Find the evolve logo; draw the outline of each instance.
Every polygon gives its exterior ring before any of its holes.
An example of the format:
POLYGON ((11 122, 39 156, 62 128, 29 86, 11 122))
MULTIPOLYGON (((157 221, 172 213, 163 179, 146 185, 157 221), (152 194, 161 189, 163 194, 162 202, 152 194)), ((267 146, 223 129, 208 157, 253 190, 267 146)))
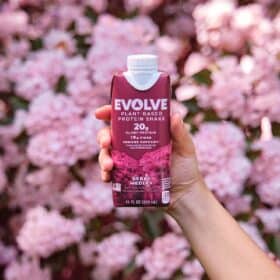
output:
POLYGON ((167 98, 159 99, 141 99, 135 98, 137 99, 115 99, 114 102, 114 109, 117 110, 122 110, 127 111, 131 110, 138 111, 142 110, 146 111, 150 111, 155 110, 153 111, 163 110, 167 110, 168 108, 168 100, 167 98))

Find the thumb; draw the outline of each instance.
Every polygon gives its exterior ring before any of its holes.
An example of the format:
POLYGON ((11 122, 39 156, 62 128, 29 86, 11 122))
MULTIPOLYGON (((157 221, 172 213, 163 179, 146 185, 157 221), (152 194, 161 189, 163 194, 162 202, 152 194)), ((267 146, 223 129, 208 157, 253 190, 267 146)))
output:
POLYGON ((190 134, 189 129, 184 123, 182 119, 179 114, 175 114, 171 116, 171 135, 173 143, 173 150, 177 153, 182 156, 194 156, 195 154, 195 148, 190 134))

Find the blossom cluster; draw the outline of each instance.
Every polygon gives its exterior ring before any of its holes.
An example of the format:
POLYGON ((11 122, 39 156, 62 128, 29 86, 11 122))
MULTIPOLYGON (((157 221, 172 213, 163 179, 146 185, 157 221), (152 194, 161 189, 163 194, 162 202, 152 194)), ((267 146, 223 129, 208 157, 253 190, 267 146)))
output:
POLYGON ((199 130, 194 137, 200 169, 208 186, 221 200, 225 201, 232 197, 236 197, 241 195, 244 188, 244 184, 250 173, 251 164, 245 155, 245 141, 243 133, 238 127, 233 124, 228 122, 216 123, 206 122, 200 125, 199 130))
MULTIPOLYGON (((2 0, 0 4, 0 234, 0 278, 9 280, 92 279, 185 279, 199 280, 205 278, 204 270, 175 220, 162 213, 160 209, 113 208, 111 185, 101 181, 97 159, 99 150, 96 138, 98 130, 108 124, 94 118, 94 109, 110 102, 110 82, 114 73, 125 69, 127 55, 135 53, 152 53, 159 56, 160 70, 170 73, 172 86, 171 112, 180 114, 191 127, 200 169, 210 190, 238 221, 247 234, 273 259, 279 258, 280 202, 280 59, 280 8, 278 0, 190 0, 186 1, 140 0, 2 0)), ((159 151, 154 151, 137 161, 122 154, 113 155, 119 168, 114 171, 130 176, 137 171, 152 174, 153 181, 157 172, 166 172, 166 156, 170 151, 170 145, 159 151)))
POLYGON ((58 250, 65 248, 75 242, 79 242, 82 238, 85 230, 83 224, 78 220, 70 220, 66 219, 54 210, 49 212, 44 208, 39 206, 29 210, 26 216, 26 220, 23 225, 18 235, 17 240, 20 248, 29 255, 46 257, 58 250))
POLYGON ((152 245, 152 247, 144 249, 136 258, 136 264, 139 266, 143 266, 147 272, 143 279, 158 279, 156 278, 165 279, 170 279, 174 272, 183 265, 185 259, 189 254, 189 246, 184 237, 177 236, 173 233, 169 233, 164 236, 157 238, 152 245))

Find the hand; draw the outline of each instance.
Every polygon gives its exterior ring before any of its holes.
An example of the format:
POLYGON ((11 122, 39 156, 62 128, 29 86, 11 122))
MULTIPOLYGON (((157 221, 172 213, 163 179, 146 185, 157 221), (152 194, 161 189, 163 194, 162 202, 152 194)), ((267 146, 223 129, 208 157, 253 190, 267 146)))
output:
MULTIPOLYGON (((178 200, 191 190, 195 186, 197 182, 201 181, 202 177, 199 171, 195 152, 195 148, 190 135, 188 126, 186 125, 178 114, 171 115, 171 129, 172 145, 171 168, 171 180, 172 184, 171 191, 171 202, 168 208, 169 209, 173 208, 178 200)), ((105 127, 98 132, 97 139, 100 146, 99 162, 101 167, 101 174, 102 180, 107 182, 111 181, 111 172, 113 168, 113 161, 110 155, 111 141, 111 134, 110 127, 105 127)), ((105 121, 110 121, 111 117, 111 105, 105 105, 105 106, 98 108, 95 113, 96 118, 105 121)))

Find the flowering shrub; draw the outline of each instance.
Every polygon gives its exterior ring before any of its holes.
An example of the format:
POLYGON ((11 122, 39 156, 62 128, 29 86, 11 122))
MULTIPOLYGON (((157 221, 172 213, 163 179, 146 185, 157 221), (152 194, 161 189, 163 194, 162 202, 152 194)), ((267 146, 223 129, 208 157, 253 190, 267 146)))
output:
MULTIPOLYGON (((160 68, 171 74, 173 90, 172 111, 177 112, 191 125, 201 171, 209 187, 257 244, 275 260, 280 256, 280 125, 280 23, 279 0, 191 0, 187 1, 139 0, 3 0, 0 5, 0 219, 0 278, 8 280, 91 279, 107 280, 112 279, 205 279, 204 271, 175 221, 157 209, 122 208, 114 209, 112 202, 111 185, 101 182, 97 159, 99 150, 96 140, 97 131, 106 124, 94 119, 92 112, 98 107, 109 102, 111 78, 114 72, 124 69, 127 54, 136 53, 154 53, 159 56, 160 68)), ((149 169, 150 157, 138 162, 115 155, 128 175, 139 165, 149 169)), ((165 164, 164 152, 156 158, 165 164)))

